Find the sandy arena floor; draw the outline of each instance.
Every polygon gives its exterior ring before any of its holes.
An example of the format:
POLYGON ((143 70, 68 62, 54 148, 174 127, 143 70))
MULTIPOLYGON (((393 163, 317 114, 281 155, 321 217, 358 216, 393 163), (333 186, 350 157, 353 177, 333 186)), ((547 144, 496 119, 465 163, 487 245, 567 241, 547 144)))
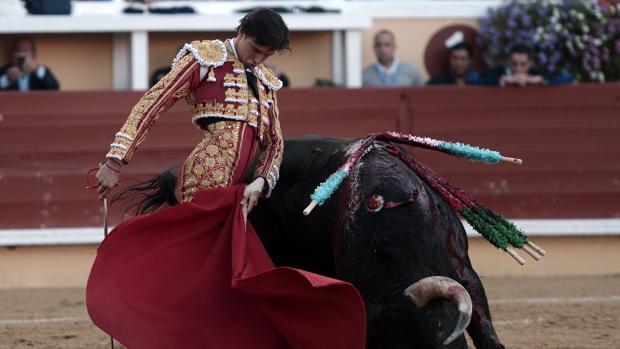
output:
MULTIPOLYGON (((487 278, 483 279, 488 294, 496 330, 507 348, 620 348, 620 275, 601 277, 498 278, 487 278)), ((109 348, 109 338, 90 323, 85 309, 83 289, 45 289, 41 290, 0 290, 0 349, 38 348, 89 349, 109 348)))

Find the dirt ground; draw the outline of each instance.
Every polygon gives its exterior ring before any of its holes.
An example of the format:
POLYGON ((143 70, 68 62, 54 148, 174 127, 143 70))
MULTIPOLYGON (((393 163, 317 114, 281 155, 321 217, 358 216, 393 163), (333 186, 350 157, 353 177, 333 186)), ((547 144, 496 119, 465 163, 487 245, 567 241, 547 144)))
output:
MULTIPOLYGON (((620 275, 599 277, 489 278, 483 279, 491 306, 491 311, 497 332, 507 348, 620 348, 620 275)), ((0 290, 0 349, 41 348, 90 349, 109 348, 109 338, 90 323, 85 309, 83 289, 29 289, 25 290, 0 290)))

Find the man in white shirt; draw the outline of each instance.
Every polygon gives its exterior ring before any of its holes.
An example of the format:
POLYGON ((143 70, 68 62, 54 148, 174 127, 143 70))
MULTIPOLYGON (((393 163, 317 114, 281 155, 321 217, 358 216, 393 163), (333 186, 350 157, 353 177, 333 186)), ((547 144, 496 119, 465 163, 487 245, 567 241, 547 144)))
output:
POLYGON ((422 80, 418 69, 413 65, 401 61, 395 57, 395 37, 393 33, 387 29, 383 29, 376 33, 374 39, 374 48, 377 59, 377 61, 363 70, 362 82, 364 87, 386 87, 409 86, 417 86, 422 85, 422 80))

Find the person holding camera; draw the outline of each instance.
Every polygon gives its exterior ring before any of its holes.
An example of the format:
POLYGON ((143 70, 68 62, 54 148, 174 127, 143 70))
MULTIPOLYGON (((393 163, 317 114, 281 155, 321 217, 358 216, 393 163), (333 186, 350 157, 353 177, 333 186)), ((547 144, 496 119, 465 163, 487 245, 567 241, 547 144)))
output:
POLYGON ((59 83, 48 67, 38 63, 36 56, 36 47, 33 37, 23 36, 15 39, 13 43, 11 52, 12 62, 0 68, 0 90, 17 90, 21 91, 40 90, 59 90, 59 83))

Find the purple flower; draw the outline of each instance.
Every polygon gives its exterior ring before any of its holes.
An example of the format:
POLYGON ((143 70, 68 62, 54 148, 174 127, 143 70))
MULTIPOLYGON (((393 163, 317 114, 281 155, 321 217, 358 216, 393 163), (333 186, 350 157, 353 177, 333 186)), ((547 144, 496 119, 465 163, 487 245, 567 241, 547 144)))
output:
POLYGON ((485 61, 496 64, 504 60, 508 56, 509 48, 518 43, 526 44, 532 49, 536 61, 540 67, 551 72, 568 70, 580 79, 589 80, 598 80, 601 75, 609 79, 620 79, 620 72, 611 62, 620 59, 620 11, 603 10, 596 1, 570 0, 528 0, 504 0, 503 4, 487 12, 488 16, 480 20, 480 41, 483 45, 485 61))
POLYGON ((537 13, 539 17, 543 18, 547 17, 548 12, 546 7, 544 6, 537 6, 536 9, 537 13))
POLYGON ((491 25, 489 17, 485 17, 480 20, 480 25, 483 32, 489 30, 491 26, 490 27, 490 23, 491 25))
POLYGON ((597 46, 593 37, 590 37, 588 41, 588 46, 591 51, 597 51, 597 46))
POLYGON ((523 39, 527 40, 531 35, 532 34, 528 31, 523 29, 518 29, 515 35, 521 39, 523 39))
POLYGON ((595 28, 595 32, 597 37, 601 37, 603 35, 604 31, 602 24, 598 23, 595 28))
POLYGON ((513 18, 518 17, 520 16, 522 12, 519 8, 518 6, 510 6, 508 15, 512 17, 513 18))
POLYGON ((535 44, 532 38, 533 37, 528 37, 526 41, 525 39, 525 45, 529 47, 533 47, 535 44))
POLYGON ((542 66, 546 65, 548 61, 547 55, 542 51, 541 51, 537 53, 538 63, 542 66))
POLYGON ((610 61, 610 51, 608 47, 605 47, 603 48, 602 59, 607 62, 610 61))
POLYGON ((517 27, 517 23, 515 19, 514 18, 510 18, 507 20, 507 24, 510 29, 513 29, 517 27))
POLYGON ((614 28, 613 32, 616 33, 620 32, 620 17, 618 18, 614 18, 611 22, 614 28))

